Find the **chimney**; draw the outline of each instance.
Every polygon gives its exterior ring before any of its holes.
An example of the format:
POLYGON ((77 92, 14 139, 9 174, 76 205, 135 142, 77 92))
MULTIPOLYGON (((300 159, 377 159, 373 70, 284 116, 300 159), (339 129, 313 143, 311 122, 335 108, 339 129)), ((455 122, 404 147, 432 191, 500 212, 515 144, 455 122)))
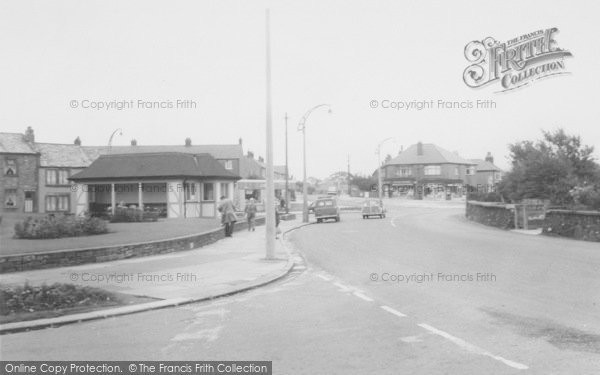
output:
POLYGON ((190 147, 192 144, 192 142, 191 137, 190 139, 189 137, 185 139, 185 145, 186 147, 190 147))
POLYGON ((78 137, 74 140, 74 144, 78 146, 81 146, 81 140, 79 136, 76 136, 78 137))
POLYGON ((35 138, 33 128, 32 130, 31 126, 28 126, 26 130, 23 138, 24 140, 25 141, 29 143, 33 143, 35 142, 35 138))
POLYGON ((254 159, 254 153, 250 151, 247 152, 247 157, 249 158, 254 159))
POLYGON ((240 136, 239 141, 239 145, 241 146, 243 142, 242 143, 242 139, 240 136))
POLYGON ((417 147, 417 154, 418 156, 422 156, 423 154, 423 146, 422 142, 418 142, 417 147))
POLYGON ((494 163, 494 159, 491 153, 492 152, 488 152, 485 158, 485 161, 489 162, 493 164, 494 163))
POLYGON ((131 139, 130 143, 132 147, 133 146, 137 146, 137 140, 135 139, 131 139))
POLYGON ((264 158, 261 156, 259 156, 258 159, 259 162, 264 162, 264 158))

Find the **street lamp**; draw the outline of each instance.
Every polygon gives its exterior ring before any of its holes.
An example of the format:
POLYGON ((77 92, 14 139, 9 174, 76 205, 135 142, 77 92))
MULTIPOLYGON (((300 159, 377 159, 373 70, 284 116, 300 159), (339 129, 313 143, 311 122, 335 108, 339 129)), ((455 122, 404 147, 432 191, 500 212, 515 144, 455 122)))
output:
POLYGON ((119 132, 120 137, 121 136, 123 135, 122 130, 121 128, 118 128, 114 130, 109 139, 108 146, 108 153, 110 154, 112 150, 112 143, 113 139, 117 132, 119 132))
POLYGON ((311 113, 315 110, 322 107, 328 107, 328 113, 332 113, 331 105, 327 104, 320 104, 313 107, 307 111, 301 119, 298 126, 298 131, 302 131, 303 137, 303 222, 306 223, 308 222, 308 214, 307 191, 307 184, 306 161, 306 122, 311 113))
POLYGON ((380 141, 377 147, 376 152, 378 156, 378 195, 380 202, 382 199, 382 187, 381 166, 381 147, 385 142, 389 140, 394 139, 394 137, 389 137, 380 141))

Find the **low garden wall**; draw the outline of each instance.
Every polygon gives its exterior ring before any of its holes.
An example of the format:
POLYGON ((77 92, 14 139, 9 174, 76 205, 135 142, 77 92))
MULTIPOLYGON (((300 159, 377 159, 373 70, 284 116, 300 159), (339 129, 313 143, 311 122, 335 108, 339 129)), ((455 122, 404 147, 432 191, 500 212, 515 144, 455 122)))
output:
POLYGON ((467 219, 486 225, 506 229, 511 229, 515 228, 514 217, 514 209, 512 206, 503 204, 485 202, 467 201, 466 214, 467 219))
POLYGON ((543 226, 543 234, 567 237, 582 240, 600 242, 600 212, 594 211, 581 211, 559 210, 547 210, 543 226))
MULTIPOLYGON (((111 246, 40 253, 32 253, 21 255, 0 256, 0 273, 4 273, 49 268, 71 266, 90 263, 104 262, 117 260, 183 251, 205 246, 224 238, 224 232, 222 228, 217 229, 198 234, 150 242, 111 246)), ((247 221, 237 221, 234 231, 247 230, 247 221)), ((255 225, 264 225, 265 217, 257 217, 255 225)))

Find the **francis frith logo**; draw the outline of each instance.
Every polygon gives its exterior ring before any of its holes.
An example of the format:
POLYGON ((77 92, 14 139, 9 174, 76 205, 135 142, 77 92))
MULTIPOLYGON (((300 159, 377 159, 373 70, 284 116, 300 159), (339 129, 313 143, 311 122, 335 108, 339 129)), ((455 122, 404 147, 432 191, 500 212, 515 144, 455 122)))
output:
POLYGON ((537 80, 557 75, 568 74, 565 65, 564 58, 572 56, 571 52, 559 47, 555 39, 558 29, 553 28, 538 30, 509 40, 505 42, 500 42, 491 37, 486 38, 480 41, 473 41, 467 44, 464 51, 465 58, 471 63, 464 71, 463 78, 466 85, 473 88, 479 88, 495 82, 499 83, 501 87, 500 92, 511 90, 525 86, 537 80))

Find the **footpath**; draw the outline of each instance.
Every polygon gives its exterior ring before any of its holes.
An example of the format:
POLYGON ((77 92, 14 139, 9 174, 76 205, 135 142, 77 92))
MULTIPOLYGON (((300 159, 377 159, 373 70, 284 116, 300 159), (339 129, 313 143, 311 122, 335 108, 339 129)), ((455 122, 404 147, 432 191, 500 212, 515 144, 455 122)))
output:
POLYGON ((72 283, 85 286, 95 287, 115 292, 152 298, 156 301, 51 318, 11 323, 0 325, 0 334, 60 325, 127 314, 212 299, 229 295, 261 286, 283 277, 290 272, 294 265, 293 258, 283 240, 283 234, 302 225, 301 220, 281 221, 280 227, 282 231, 276 243, 275 259, 266 260, 265 239, 265 225, 257 226, 255 231, 251 232, 244 229, 233 233, 233 237, 220 240, 212 244, 192 250, 160 255, 67 267, 35 270, 2 274, 0 278, 2 284, 23 284, 27 282, 32 285, 60 283, 72 283))

